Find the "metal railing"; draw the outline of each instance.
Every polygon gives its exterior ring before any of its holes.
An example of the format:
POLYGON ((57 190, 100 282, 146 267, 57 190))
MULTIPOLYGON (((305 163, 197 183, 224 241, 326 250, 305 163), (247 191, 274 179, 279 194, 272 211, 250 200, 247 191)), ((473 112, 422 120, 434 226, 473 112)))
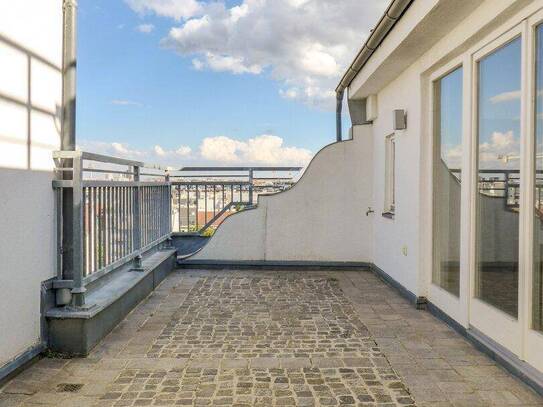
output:
MULTIPOLYGON (((86 286, 111 271, 129 262, 133 262, 132 270, 142 270, 142 254, 169 239, 171 235, 171 188, 168 172, 157 167, 147 166, 143 163, 77 151, 60 151, 53 154, 56 163, 57 179, 53 183, 57 198, 57 224, 59 248, 57 289, 70 289, 71 295, 64 292, 73 305, 81 307, 85 305, 86 286)), ((58 302, 68 303, 67 299, 58 302)))
MULTIPOLYGON (((518 212, 520 204, 520 183, 521 175, 519 170, 513 169, 479 169, 478 174, 478 190, 482 195, 493 198, 499 198, 503 199, 505 208, 511 211, 518 212)), ((537 169, 535 184, 535 206, 538 211, 543 213, 543 171, 537 169)), ((452 169, 448 170, 456 177, 459 178, 461 171, 458 169, 452 169)))
POLYGON ((185 167, 171 175, 172 191, 172 229, 174 233, 187 234, 210 235, 231 214, 253 206, 259 195, 279 192, 290 188, 302 167, 185 167))

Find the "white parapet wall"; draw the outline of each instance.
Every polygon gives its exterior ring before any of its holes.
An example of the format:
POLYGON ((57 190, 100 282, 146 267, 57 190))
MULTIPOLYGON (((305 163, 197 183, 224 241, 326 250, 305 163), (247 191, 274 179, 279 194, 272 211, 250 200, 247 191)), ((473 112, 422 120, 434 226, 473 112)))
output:
POLYGON ((321 262, 373 262, 373 215, 365 215, 373 200, 373 153, 371 125, 353 127, 353 139, 329 145, 320 151, 312 160, 300 181, 292 189, 274 195, 260 196, 256 208, 233 215, 226 219, 206 246, 190 260, 243 261, 298 261, 321 262))
POLYGON ((40 301, 41 283, 55 275, 56 249, 54 199, 51 182, 53 178, 52 150, 58 150, 60 145, 62 78, 61 72, 62 56, 62 0, 18 0, 0 2, 0 243, 0 373, 5 372, 15 363, 22 358, 39 350, 42 343, 40 301))

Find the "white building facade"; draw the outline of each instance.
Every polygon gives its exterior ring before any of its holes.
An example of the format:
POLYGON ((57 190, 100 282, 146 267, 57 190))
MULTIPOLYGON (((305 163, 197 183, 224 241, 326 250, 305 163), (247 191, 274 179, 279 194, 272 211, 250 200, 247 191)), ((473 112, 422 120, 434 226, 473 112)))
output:
POLYGON ((375 208, 387 210, 387 186, 394 188, 394 208, 391 216, 376 216, 374 220, 374 264, 418 297, 424 297, 480 340, 498 348, 519 363, 543 373, 542 264, 541 170, 543 166, 541 79, 543 75, 543 1, 414 1, 347 88, 350 100, 370 99, 374 103, 371 120, 373 144, 375 208), (394 110, 403 110, 407 117, 406 129, 394 130, 394 110), (393 163, 387 162, 387 137, 394 137, 393 163), (386 170, 393 165, 393 180, 386 170))
POLYGON ((269 261, 341 261, 368 264, 412 297, 429 303, 431 308, 464 333, 507 361, 507 365, 542 384, 543 360, 543 226, 541 189, 543 182, 543 0, 415 0, 409 3, 390 31, 372 47, 371 56, 362 64, 354 62, 350 69, 356 71, 345 87, 353 115, 352 140, 334 144, 317 154, 300 183, 284 194, 260 198, 256 212, 241 213, 228 219, 208 245, 193 260, 199 261, 243 259, 269 261), (325 195, 326 199, 318 205, 307 200, 309 190, 345 191, 355 182, 356 199, 325 195), (297 202, 296 223, 310 226, 311 233, 296 233, 286 220, 297 202), (347 216, 350 224, 334 221, 338 216, 347 216), (239 241, 231 237, 241 233, 239 241), (350 176, 343 167, 351 168, 350 176))
POLYGON ((0 328, 0 378, 45 348, 44 328, 41 309, 45 284, 56 275, 56 256, 55 201, 52 186, 54 164, 51 152, 60 148, 62 85, 62 30, 63 13, 62 0, 37 1, 33 0, 0 0, 0 9, 0 233, 0 328))

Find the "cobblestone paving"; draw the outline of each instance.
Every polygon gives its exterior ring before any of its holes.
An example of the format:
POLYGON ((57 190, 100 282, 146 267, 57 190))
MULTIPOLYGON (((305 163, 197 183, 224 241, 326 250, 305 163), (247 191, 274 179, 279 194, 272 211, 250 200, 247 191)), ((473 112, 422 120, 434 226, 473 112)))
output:
POLYGON ((387 286, 369 272, 188 271, 172 273, 152 295, 135 309, 87 358, 71 360, 44 358, 11 381, 0 392, 0 406, 35 406, 40 405, 69 406, 223 405, 230 406, 414 406, 481 406, 543 406, 541 398, 478 351, 448 327, 425 312, 415 310, 387 286))

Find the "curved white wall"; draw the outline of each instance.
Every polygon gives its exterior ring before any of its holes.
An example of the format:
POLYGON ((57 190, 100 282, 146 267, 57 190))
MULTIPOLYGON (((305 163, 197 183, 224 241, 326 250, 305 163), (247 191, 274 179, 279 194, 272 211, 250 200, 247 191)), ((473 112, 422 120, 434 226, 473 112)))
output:
POLYGON ((368 207, 373 205, 373 146, 371 126, 354 126, 352 140, 332 144, 326 147, 315 156, 301 180, 291 189, 282 193, 260 197, 257 208, 231 216, 220 226, 214 236, 203 250, 191 258, 191 260, 264 260, 291 261, 346 261, 373 262, 373 215, 365 216, 368 207))

